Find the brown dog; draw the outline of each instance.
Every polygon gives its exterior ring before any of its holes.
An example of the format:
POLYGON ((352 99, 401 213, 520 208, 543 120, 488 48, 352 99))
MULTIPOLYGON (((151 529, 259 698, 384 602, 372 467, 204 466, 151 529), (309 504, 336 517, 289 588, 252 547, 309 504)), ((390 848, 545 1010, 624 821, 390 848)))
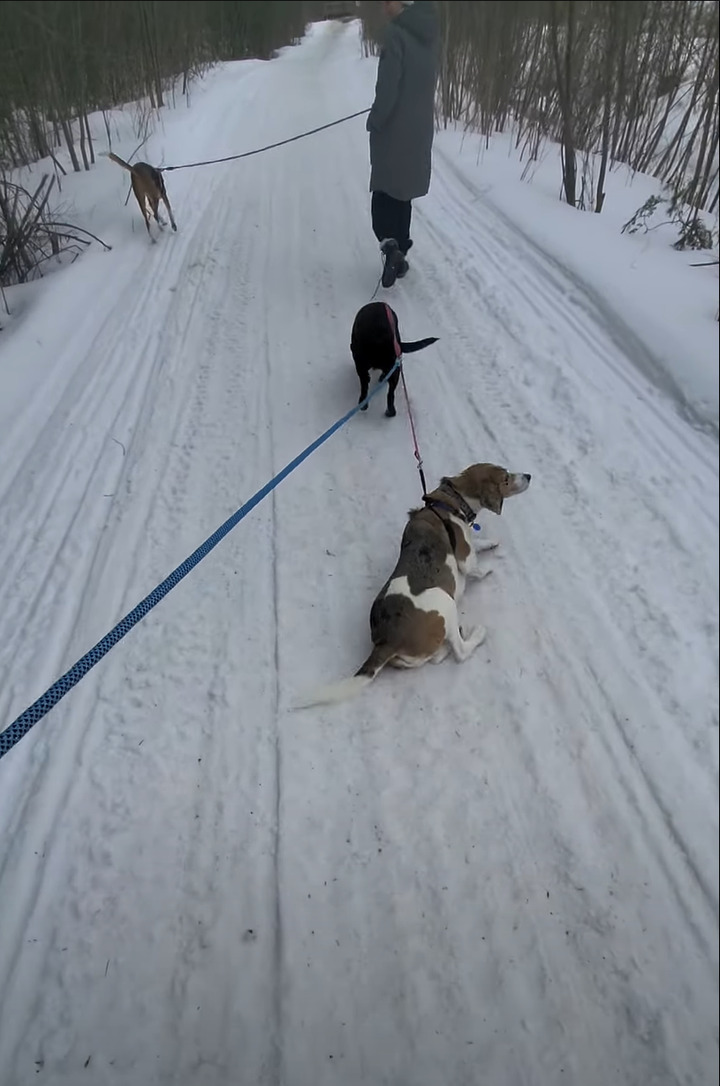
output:
POLYGON ((494 548, 497 544, 487 541, 473 548, 471 529, 480 510, 485 509, 500 515, 505 500, 528 489, 532 477, 525 473, 512 473, 497 465, 478 462, 454 477, 442 479, 440 485, 424 498, 425 508, 411 511, 402 537, 400 553, 395 569, 372 605, 370 622, 373 650, 355 676, 317 691, 307 699, 296 704, 295 708, 342 701, 354 695, 371 682, 385 665, 404 668, 418 667, 428 662, 440 663, 451 651, 458 662, 466 661, 485 638, 486 630, 481 626, 462 631, 459 624, 458 606, 468 579, 482 580, 491 571, 480 567, 477 554, 494 548))
POLYGON ((148 234, 154 242, 150 230, 150 211, 160 228, 164 225, 158 214, 158 205, 161 200, 166 206, 173 231, 178 231, 167 195, 162 173, 154 167, 143 162, 131 165, 110 151, 107 157, 131 174, 131 187, 144 218, 148 234))

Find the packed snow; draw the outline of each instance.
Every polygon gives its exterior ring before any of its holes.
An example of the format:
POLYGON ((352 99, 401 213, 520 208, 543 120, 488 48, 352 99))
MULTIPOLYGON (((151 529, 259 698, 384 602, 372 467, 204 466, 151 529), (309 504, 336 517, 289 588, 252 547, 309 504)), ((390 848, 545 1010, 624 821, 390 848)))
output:
MULTIPOLYGON (((298 693, 353 673, 369 652, 368 608, 393 567, 407 511, 421 493, 405 410, 387 421, 380 396, 299 468, 0 762, 0 1083, 63 1086, 382 1086, 710 1086, 718 1077, 718 625, 717 272, 670 248, 667 232, 622 236, 619 229, 657 183, 613 172, 602 216, 577 213, 557 201, 558 163, 550 152, 527 182, 506 141, 440 131, 430 195, 416 205, 411 274, 388 295, 406 339, 441 337, 405 365, 428 482, 485 459, 534 476, 529 491, 482 520, 483 536, 501 540, 492 577, 467 591, 462 612, 490 634, 469 662, 382 675, 354 703, 293 713, 298 693)), ((76 219, 110 243, 34 285, 11 290, 0 346, 0 728, 19 714, 245 500, 353 404, 359 392, 348 349, 353 315, 374 293, 381 267, 369 223, 367 139, 361 118, 256 158, 165 175, 179 230, 150 245, 123 172, 106 159, 63 185, 76 219)), ((328 24, 272 61, 223 65, 196 87, 190 107, 168 112, 140 156, 161 166, 224 156, 279 140, 371 104, 376 63, 361 56, 356 25, 328 24)), ((113 119, 117 153, 129 154, 137 141, 122 111, 113 119)))

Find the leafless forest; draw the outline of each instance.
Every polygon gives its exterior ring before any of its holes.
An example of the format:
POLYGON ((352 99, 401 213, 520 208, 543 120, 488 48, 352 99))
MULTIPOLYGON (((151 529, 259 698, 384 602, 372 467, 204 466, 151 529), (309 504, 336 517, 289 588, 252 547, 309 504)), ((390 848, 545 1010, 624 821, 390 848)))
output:
MULTIPOLYGON (((562 149, 562 190, 565 200, 581 209, 602 211, 607 173, 616 162, 654 174, 666 186, 667 200, 680 216, 684 243, 698 247, 710 242, 698 212, 718 213, 718 0, 440 0, 442 56, 437 105, 439 125, 459 124, 483 133, 511 132, 519 152, 531 165, 548 139, 558 141, 562 149)), ((193 80, 214 63, 230 59, 271 56, 275 49, 300 38, 308 20, 322 16, 324 4, 257 0, 5 0, 0 6, 0 284, 20 281, 62 248, 79 248, 89 240, 81 232, 50 218, 52 188, 60 183, 68 160, 75 171, 92 169, 96 153, 87 116, 134 102, 139 143, 148 132, 153 112, 190 93, 193 80), (12 181, 10 170, 43 159, 52 165, 32 192, 12 181)), ((375 52, 381 5, 368 0, 360 5, 363 49, 375 52)))
MULTIPOLYGON (((489 136, 494 132, 512 132, 518 150, 531 164, 548 138, 559 143, 562 150, 562 189, 565 200, 577 208, 602 211, 607 173, 617 162, 654 175, 667 186, 669 203, 687 208, 684 228, 688 245, 703 231, 695 212, 718 213, 718 0, 513 0, 477 2, 470 0, 441 0, 442 56, 438 101, 439 124, 458 123, 489 136)), ((379 32, 378 4, 361 3, 364 48, 374 53, 379 32)))
MULTIPOLYGON (((96 158, 88 116, 132 102, 139 145, 150 131, 154 112, 190 93, 193 80, 214 63, 224 60, 271 56, 274 50, 299 38, 321 5, 298 2, 204 2, 188 0, 5 0, 0 6, 0 285, 23 281, 42 271, 43 263, 61 251, 77 251, 90 240, 80 229, 57 221, 51 211, 68 159, 74 171, 90 170, 96 158), (47 159, 51 167, 30 190, 11 180, 12 168, 47 159)), ((111 129, 106 117, 107 138, 102 148, 111 142, 111 129)))

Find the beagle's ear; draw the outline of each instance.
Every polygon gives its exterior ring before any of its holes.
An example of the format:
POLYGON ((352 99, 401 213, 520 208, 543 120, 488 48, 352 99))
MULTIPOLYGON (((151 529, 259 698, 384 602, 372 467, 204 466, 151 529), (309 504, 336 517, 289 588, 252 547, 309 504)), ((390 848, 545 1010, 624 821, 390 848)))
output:
POLYGON ((503 506, 503 498, 501 494, 499 484, 492 482, 487 482, 483 488, 481 494, 481 502, 484 507, 497 515, 501 515, 503 506))

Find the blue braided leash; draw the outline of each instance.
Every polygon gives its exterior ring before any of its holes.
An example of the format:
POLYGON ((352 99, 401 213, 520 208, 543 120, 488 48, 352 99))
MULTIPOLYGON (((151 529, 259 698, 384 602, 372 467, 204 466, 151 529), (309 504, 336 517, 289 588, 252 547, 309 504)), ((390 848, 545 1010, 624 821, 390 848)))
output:
POLYGON ((364 400, 349 411, 288 464, 231 516, 182 563, 40 697, 0 734, 0 759, 5 755, 142 619, 203 559, 221 542, 223 538, 308 457, 332 436, 369 402, 380 390, 400 364, 399 358, 364 400))

